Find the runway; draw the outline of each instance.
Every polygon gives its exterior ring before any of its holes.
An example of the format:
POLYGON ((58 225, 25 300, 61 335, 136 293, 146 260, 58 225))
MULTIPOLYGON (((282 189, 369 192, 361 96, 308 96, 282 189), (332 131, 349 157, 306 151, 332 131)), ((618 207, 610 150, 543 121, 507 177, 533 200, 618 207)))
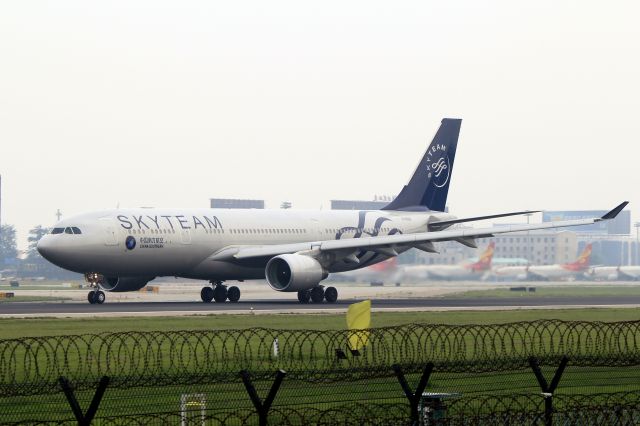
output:
MULTIPOLYGON (((40 302, 19 302, 0 305, 0 317, 28 317, 123 316, 155 316, 228 314, 265 313, 344 312, 350 304, 359 301, 351 299, 331 304, 301 304, 295 300, 288 299, 276 300, 253 300, 247 299, 237 303, 207 304, 200 302, 107 302, 102 305, 91 305, 85 302, 68 302, 62 303, 40 302)), ((373 311, 462 310, 553 309, 595 307, 640 307, 640 296, 612 296, 610 297, 550 297, 466 298, 443 297, 429 298, 392 298, 372 299, 373 311)))

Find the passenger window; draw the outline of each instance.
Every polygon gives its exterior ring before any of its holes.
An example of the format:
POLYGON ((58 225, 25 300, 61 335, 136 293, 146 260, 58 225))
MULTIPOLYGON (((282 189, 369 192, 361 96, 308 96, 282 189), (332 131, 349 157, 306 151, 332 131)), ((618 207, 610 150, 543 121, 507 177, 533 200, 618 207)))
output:
POLYGON ((73 233, 76 234, 82 234, 81 230, 77 227, 72 227, 73 233))
POLYGON ((73 234, 73 232, 71 228, 70 227, 66 227, 68 228, 65 228, 65 233, 68 234, 73 234))
POLYGON ((53 228, 53 231, 52 229, 51 234, 60 234, 64 232, 64 228, 53 228))

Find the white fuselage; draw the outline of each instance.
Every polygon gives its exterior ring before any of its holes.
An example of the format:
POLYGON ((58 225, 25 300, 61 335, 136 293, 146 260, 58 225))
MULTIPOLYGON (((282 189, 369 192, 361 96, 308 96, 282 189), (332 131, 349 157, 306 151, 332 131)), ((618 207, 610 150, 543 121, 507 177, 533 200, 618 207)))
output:
POLYGON ((479 271, 469 268, 464 265, 414 265, 410 266, 404 266, 401 273, 404 280, 453 280, 477 280, 483 278, 486 272, 487 271, 479 271))
POLYGON ((492 271, 495 276, 502 279, 521 280, 527 280, 527 273, 529 266, 521 265, 515 265, 513 266, 508 266, 494 267, 492 271))
POLYGON ((600 266, 594 267, 588 272, 590 277, 597 280, 636 280, 640 279, 640 266, 600 266))
POLYGON ((492 271, 498 278, 523 280, 530 279, 560 280, 569 279, 574 279, 584 274, 585 270, 575 270, 566 268, 562 265, 556 265, 509 266, 496 268, 492 271))
POLYGON ((554 264, 556 265, 543 265, 533 266, 529 267, 529 273, 535 277, 539 277, 550 280, 554 280, 573 279, 583 275, 585 271, 584 269, 571 269, 567 268, 562 265, 554 264))
MULTIPOLYGON (((269 259, 257 258, 241 261, 219 260, 211 259, 220 249, 238 246, 266 246, 270 245, 422 232, 427 231, 427 223, 435 217, 441 220, 452 219, 452 215, 435 212, 355 211, 238 210, 231 209, 119 209, 86 214, 63 220, 55 226, 59 233, 46 235, 40 240, 38 248, 44 257, 61 267, 81 273, 95 272, 109 276, 174 276, 212 280, 236 280, 265 278, 264 268, 269 259), (72 234, 58 230, 76 227, 82 233, 72 234)), ((357 255, 359 263, 336 262, 327 266, 327 272, 340 272, 361 268, 384 260, 389 257, 370 251, 360 251, 357 255)), ((398 247, 399 252, 411 247, 398 247)))

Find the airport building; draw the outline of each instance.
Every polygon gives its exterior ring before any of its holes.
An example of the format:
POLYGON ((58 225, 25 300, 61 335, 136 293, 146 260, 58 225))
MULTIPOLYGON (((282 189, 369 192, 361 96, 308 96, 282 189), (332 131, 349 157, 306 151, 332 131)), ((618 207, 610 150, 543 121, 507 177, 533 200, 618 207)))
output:
POLYGON ((504 265, 520 265, 528 263, 542 265, 572 262, 577 257, 578 249, 578 239, 575 233, 570 231, 554 232, 536 232, 532 231, 528 233, 517 233, 505 234, 489 238, 481 238, 476 240, 478 249, 469 248, 455 241, 441 242, 435 245, 439 253, 427 253, 415 251, 406 254, 403 260, 407 263, 430 264, 455 264, 476 258, 479 254, 491 241, 495 241, 494 259, 500 259, 499 264, 504 265))
POLYGON ((537 265, 558 264, 569 263, 575 261, 586 245, 592 243, 591 265, 618 266, 640 265, 640 243, 635 237, 594 234, 581 234, 567 230, 558 232, 550 232, 532 231, 528 233, 519 233, 505 234, 490 238, 482 238, 477 240, 478 250, 468 248, 456 242, 446 242, 436 243, 436 248, 441 253, 433 254, 421 252, 414 250, 402 255, 404 263, 433 264, 454 264, 477 257, 479 252, 492 241, 496 242, 494 259, 501 259, 498 263, 509 264, 518 264, 529 263, 537 265))
MULTIPOLYGON (((576 227, 571 230, 580 235, 629 235, 631 232, 631 212, 628 210, 624 210, 619 213, 617 217, 611 220, 599 222, 589 225, 576 227)), ((579 211, 544 211, 542 217, 543 222, 559 221, 583 219, 588 219, 596 217, 601 217, 608 212, 604 210, 581 210, 579 211)))
POLYGON ((235 209, 265 209, 265 204, 264 200, 250 199, 238 199, 216 198, 210 198, 210 208, 235 209))
POLYGON ((450 265, 457 264, 477 256, 489 243, 478 243, 478 249, 469 248, 455 241, 446 241, 435 243, 435 247, 438 253, 428 253, 415 249, 411 250, 400 255, 398 259, 398 263, 403 264, 424 264, 429 265, 446 264, 450 265))
POLYGON ((482 238, 478 240, 479 246, 488 244, 491 241, 495 241, 496 244, 494 256, 502 258, 523 258, 528 259, 530 263, 538 265, 559 264, 571 262, 578 256, 578 239, 576 233, 571 231, 550 232, 548 231, 531 231, 520 233, 500 234, 490 238, 482 238))
MULTIPOLYGON (((640 265, 640 246, 637 235, 631 236, 631 210, 623 210, 615 219, 596 223, 592 225, 570 228, 577 235, 577 252, 581 252, 586 245, 592 243, 592 247, 591 265, 616 266, 640 265)), ((543 222, 550 221, 567 220, 600 217, 607 212, 603 210, 586 210, 582 211, 543 211, 543 222)))
POLYGON ((640 265, 640 244, 636 237, 622 236, 609 236, 605 237, 596 235, 592 235, 585 238, 579 237, 578 247, 580 251, 587 244, 592 243, 592 256, 591 265, 614 266, 627 266, 640 265))
POLYGON ((331 210, 379 210, 386 206, 391 201, 384 201, 376 200, 372 201, 354 200, 330 200, 331 210))

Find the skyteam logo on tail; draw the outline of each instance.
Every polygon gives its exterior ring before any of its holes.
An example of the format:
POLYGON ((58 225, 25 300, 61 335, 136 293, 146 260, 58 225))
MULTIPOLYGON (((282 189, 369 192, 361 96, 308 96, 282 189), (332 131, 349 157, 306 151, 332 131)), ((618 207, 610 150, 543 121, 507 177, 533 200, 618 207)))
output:
POLYGON ((437 144, 431 146, 427 154, 427 176, 433 183, 436 187, 441 188, 447 184, 449 180, 451 168, 449 158, 447 154, 445 145, 437 144))

